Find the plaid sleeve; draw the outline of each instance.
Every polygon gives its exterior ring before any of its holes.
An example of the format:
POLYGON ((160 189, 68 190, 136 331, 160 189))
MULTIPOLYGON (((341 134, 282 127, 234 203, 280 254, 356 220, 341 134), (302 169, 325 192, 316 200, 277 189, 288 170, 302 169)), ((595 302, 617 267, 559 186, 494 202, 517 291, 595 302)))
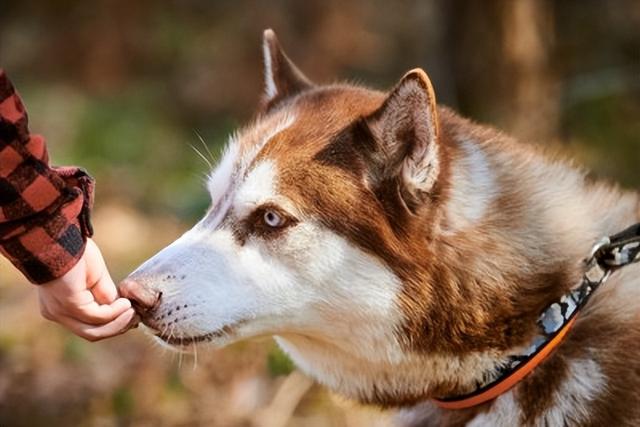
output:
POLYGON ((93 200, 93 181, 87 173, 77 168, 53 168, 49 166, 45 142, 41 136, 30 134, 28 130, 28 118, 21 101, 4 71, 0 68, 0 252, 10 260, 32 283, 42 284, 62 276, 74 266, 83 254, 87 237, 93 235, 89 215, 93 200))

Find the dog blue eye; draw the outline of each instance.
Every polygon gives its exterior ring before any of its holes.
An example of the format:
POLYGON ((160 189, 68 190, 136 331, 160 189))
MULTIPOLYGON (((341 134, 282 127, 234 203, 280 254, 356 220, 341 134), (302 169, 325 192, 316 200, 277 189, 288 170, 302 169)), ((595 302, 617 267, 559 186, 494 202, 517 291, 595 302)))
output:
POLYGON ((272 210, 267 210, 264 214, 263 219, 266 225, 273 228, 281 227, 283 225, 284 221, 280 215, 274 211, 272 210))

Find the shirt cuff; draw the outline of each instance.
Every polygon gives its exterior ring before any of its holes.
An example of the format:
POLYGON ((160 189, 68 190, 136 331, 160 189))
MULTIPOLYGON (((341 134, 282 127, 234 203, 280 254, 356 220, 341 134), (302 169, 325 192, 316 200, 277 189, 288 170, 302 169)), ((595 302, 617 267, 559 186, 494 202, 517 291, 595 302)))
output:
POLYGON ((20 224, 18 228, 12 231, 11 236, 0 244, 0 252, 34 284, 42 284, 61 277, 74 267, 83 255, 87 238, 93 236, 93 229, 90 220, 90 211, 92 207, 94 183, 93 179, 82 169, 65 167, 53 169, 68 185, 63 203, 54 212, 44 212, 20 224))

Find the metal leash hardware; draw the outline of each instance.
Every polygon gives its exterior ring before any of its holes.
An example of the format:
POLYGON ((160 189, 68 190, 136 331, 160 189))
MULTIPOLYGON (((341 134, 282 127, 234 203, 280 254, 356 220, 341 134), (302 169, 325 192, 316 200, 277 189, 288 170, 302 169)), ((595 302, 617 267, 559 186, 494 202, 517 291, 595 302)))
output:
POLYGON ((614 235, 604 239, 597 244, 593 249, 591 259, 595 260, 603 269, 614 270, 629 264, 640 261, 640 222, 614 235))

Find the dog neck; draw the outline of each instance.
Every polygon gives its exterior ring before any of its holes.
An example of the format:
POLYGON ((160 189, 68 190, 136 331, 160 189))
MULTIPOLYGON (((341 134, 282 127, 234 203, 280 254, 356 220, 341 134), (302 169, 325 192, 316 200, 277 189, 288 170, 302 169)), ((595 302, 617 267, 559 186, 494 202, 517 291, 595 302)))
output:
POLYGON ((498 352, 474 353, 462 356, 433 354, 423 355, 405 353, 397 342, 391 341, 386 343, 388 354, 363 356, 354 348, 350 348, 342 343, 331 343, 300 335, 276 336, 276 341, 293 360, 299 368, 333 391, 366 404, 372 404, 383 407, 402 407, 412 405, 453 390, 462 391, 472 391, 476 383, 484 379, 485 373, 492 372, 505 361, 498 352), (402 357, 396 356, 402 351, 402 357))

